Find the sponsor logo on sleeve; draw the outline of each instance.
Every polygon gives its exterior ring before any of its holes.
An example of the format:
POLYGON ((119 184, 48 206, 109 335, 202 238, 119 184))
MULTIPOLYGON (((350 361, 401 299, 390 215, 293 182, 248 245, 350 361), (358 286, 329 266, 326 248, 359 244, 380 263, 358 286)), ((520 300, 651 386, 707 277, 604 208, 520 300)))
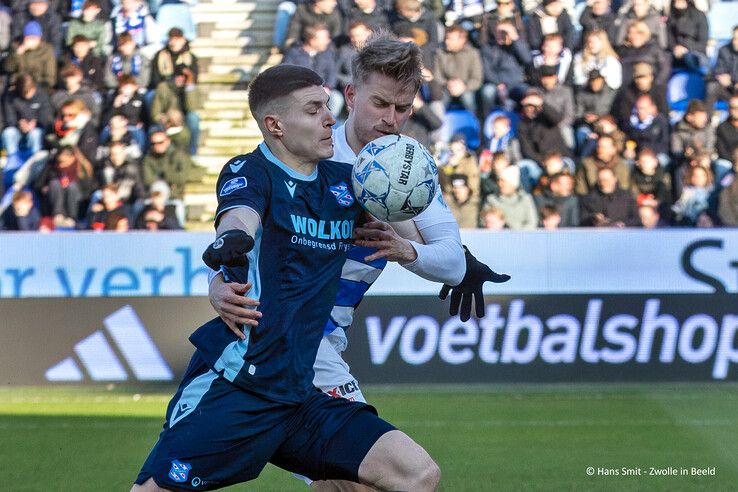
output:
POLYGON ((219 194, 222 198, 222 196, 226 196, 236 191, 247 187, 247 179, 242 176, 230 179, 226 182, 221 189, 219 194))

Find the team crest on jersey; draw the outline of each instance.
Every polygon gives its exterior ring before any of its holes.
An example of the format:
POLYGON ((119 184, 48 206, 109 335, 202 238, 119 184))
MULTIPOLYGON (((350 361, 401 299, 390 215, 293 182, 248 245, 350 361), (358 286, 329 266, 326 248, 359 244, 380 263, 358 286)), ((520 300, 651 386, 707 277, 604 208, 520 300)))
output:
POLYGON ((339 205, 345 207, 349 207, 354 203, 354 199, 346 183, 342 182, 336 185, 330 186, 330 190, 335 197, 339 205))
POLYGON ((230 179, 226 182, 221 189, 219 195, 224 196, 228 195, 239 189, 246 188, 247 184, 247 179, 242 176, 230 179))
POLYGON ((187 481, 189 472, 192 468, 190 464, 181 462, 177 460, 173 460, 171 463, 171 468, 168 475, 173 481, 178 483, 182 483, 187 481))

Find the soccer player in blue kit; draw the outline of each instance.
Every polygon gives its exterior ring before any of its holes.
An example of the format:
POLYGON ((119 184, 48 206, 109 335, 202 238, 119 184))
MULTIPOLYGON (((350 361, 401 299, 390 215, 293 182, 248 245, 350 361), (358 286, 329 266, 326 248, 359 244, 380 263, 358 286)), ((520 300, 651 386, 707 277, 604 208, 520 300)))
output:
POLYGON ((197 347, 186 373, 167 410, 165 426, 131 490, 210 490, 256 478, 267 462, 314 480, 344 480, 363 483, 379 490, 436 490, 441 472, 425 450, 406 435, 378 417, 374 409, 363 403, 333 398, 313 387, 313 362, 337 294, 338 282, 351 242, 353 225, 362 212, 349 187, 351 166, 322 160, 333 155, 331 127, 336 123, 327 106, 328 97, 320 77, 309 69, 283 64, 261 73, 250 85, 249 104, 265 140, 253 153, 230 159, 218 179, 217 239, 202 256, 211 267, 225 266, 224 275, 252 284, 251 296, 259 300, 260 322, 237 337, 219 317, 198 328, 189 339, 197 347))
MULTIPOLYGON (((315 361, 314 385, 328 394, 363 402, 364 398, 358 383, 341 355, 348 343, 346 333, 353 320, 353 313, 366 291, 381 273, 387 261, 396 261, 410 271, 430 280, 445 283, 442 294, 452 293, 450 315, 460 313, 463 320, 469 318, 474 300, 477 315, 482 318, 484 311, 482 286, 485 281, 504 282, 509 276, 496 274, 463 249, 456 221, 440 197, 440 194, 428 209, 412 220, 390 225, 380 222, 371 222, 355 230, 356 245, 349 253, 343 269, 338 294, 315 361)), ((384 36, 377 36, 370 40, 356 55, 353 65, 353 81, 346 90, 346 99, 350 112, 347 122, 333 131, 334 149, 332 160, 352 164, 361 148, 372 140, 387 134, 398 134, 411 114, 415 98, 421 83, 422 61, 417 46, 384 36)), ((235 334, 241 336, 240 326, 256 326, 259 321, 250 284, 225 283, 221 275, 211 275, 210 302, 235 334)), ((326 484, 313 483, 314 488, 320 490, 335 490, 326 484)), ((342 489, 366 490, 349 484, 341 484, 342 489)))

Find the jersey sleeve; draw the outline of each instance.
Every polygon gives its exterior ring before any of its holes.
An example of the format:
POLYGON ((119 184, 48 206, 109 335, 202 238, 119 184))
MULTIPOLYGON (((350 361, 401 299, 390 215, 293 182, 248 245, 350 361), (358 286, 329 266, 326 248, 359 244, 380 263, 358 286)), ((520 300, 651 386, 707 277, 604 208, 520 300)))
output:
POLYGON ((216 186, 218 203, 216 215, 216 226, 223 213, 234 208, 249 208, 253 210, 262 218, 266 214, 271 194, 271 181, 264 165, 254 158, 247 156, 238 156, 229 161, 222 170, 216 186))
POLYGON ((412 219, 415 223, 419 231, 421 231, 428 227, 443 223, 456 223, 456 220, 453 214, 444 201, 439 186, 437 193, 429 206, 422 212, 412 219))

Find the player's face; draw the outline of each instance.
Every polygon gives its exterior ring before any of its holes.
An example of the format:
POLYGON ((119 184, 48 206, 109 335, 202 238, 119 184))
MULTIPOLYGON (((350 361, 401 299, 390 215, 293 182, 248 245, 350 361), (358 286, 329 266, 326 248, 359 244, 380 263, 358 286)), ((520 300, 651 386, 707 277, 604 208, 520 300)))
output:
POLYGON ((362 146, 377 138, 390 134, 398 134, 402 129, 412 113, 412 105, 416 92, 412 86, 408 86, 382 74, 372 73, 365 81, 357 86, 349 85, 346 90, 346 96, 347 104, 351 112, 350 116, 353 120, 353 127, 357 138, 362 146))
POLYGON ((315 162, 333 156, 332 127, 336 122, 328 107, 329 97, 324 88, 320 86, 312 86, 292 92, 289 110, 280 118, 284 135, 283 142, 286 148, 296 157, 305 162, 315 162))

